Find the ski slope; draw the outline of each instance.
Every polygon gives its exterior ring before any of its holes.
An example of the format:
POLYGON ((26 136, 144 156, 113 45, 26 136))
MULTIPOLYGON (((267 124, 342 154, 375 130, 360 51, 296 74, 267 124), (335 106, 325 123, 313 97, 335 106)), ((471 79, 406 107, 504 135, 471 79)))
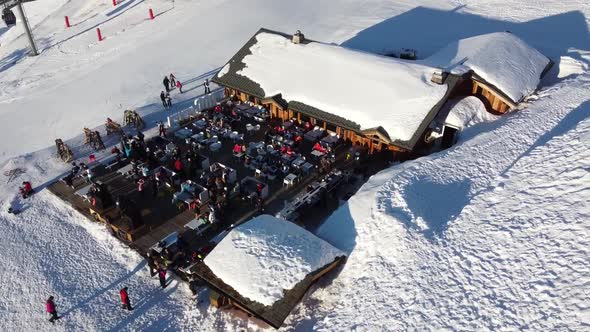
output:
POLYGON ((210 308, 204 290, 193 303, 186 285, 172 278, 164 291, 150 275, 141 257, 115 240, 101 226, 93 224, 44 190, 25 201, 16 197, 18 185, 26 179, 41 189, 69 168, 54 158, 53 139, 65 138, 80 158, 91 152, 82 146, 82 127, 99 127, 108 116, 120 121, 124 109, 137 108, 151 126, 166 116, 158 99, 163 75, 173 72, 188 92, 172 95, 175 113, 203 92, 201 82, 226 62, 261 26, 289 33, 299 29, 309 38, 376 53, 407 47, 416 48, 423 59, 453 41, 479 34, 509 30, 556 62, 537 95, 527 101, 520 111, 492 122, 476 123, 463 131, 460 144, 447 151, 396 166, 373 176, 352 199, 328 219, 317 235, 350 255, 344 267, 324 280, 297 307, 282 328, 289 331, 466 330, 588 330, 590 326, 589 214, 590 68, 590 5, 582 0, 540 1, 492 0, 398 1, 310 0, 282 2, 268 0, 222 1, 188 1, 124 0, 116 9, 107 1, 46 0, 25 4, 42 55, 25 57, 27 43, 20 26, 0 30, 0 168, 3 172, 20 167, 27 172, 10 182, 0 178, 0 275, 5 282, 0 285, 0 326, 16 331, 50 330, 151 331, 171 330, 236 331, 265 329, 258 321, 210 308), (52 294, 63 318, 53 327, 46 321, 43 302, 52 294), (118 289, 127 285, 134 310, 129 314, 119 308, 118 289), (23 210, 17 217, 6 212, 9 205, 23 210), (100 26, 106 40, 97 42, 95 28, 100 26), (65 30, 62 18, 68 14, 73 27, 65 30), (149 6, 158 15, 154 21, 146 19, 149 6))

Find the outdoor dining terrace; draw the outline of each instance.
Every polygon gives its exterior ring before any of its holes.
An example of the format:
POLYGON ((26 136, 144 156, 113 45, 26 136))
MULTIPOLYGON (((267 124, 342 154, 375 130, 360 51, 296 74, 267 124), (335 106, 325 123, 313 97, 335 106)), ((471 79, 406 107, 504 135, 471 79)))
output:
POLYGON ((312 231, 347 197, 358 188, 358 181, 352 186, 355 172, 361 166, 356 158, 350 158, 349 148, 335 136, 309 125, 269 118, 263 109, 252 105, 225 101, 218 107, 207 110, 161 137, 157 136, 141 141, 136 137, 122 136, 120 150, 125 152, 106 162, 92 164, 94 178, 89 182, 78 176, 68 183, 59 181, 50 186, 50 190, 89 218, 106 224, 113 234, 144 255, 155 248, 174 247, 169 257, 159 256, 172 269, 184 268, 193 263, 196 257, 205 255, 221 233, 262 213, 275 215, 289 207, 294 210, 303 205, 306 210, 291 214, 289 219, 312 231), (337 171, 342 181, 327 195, 323 190, 316 190, 337 171), (315 204, 293 204, 295 198, 304 196, 315 204), (171 241, 176 242, 180 235, 182 246, 171 246, 171 241), (138 184, 141 180, 143 188, 140 192, 138 184), (178 169, 178 161, 183 166, 178 169))

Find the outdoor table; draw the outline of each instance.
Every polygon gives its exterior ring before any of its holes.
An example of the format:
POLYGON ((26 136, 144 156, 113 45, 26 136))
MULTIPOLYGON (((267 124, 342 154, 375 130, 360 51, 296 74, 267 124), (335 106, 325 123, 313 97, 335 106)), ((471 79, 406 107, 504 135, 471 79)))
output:
POLYGON ((304 173, 308 174, 309 173, 313 170, 315 166, 312 164, 308 162, 304 163, 301 168, 302 169, 304 173))
POLYGON ((333 147, 338 141, 338 137, 335 135, 329 135, 325 137, 320 141, 323 143, 331 147, 333 147))
POLYGON ((293 185, 296 181, 297 179, 297 175, 290 173, 284 179, 283 184, 289 186, 293 185))
POLYGON ((296 159, 292 162, 292 166, 297 167, 295 168, 300 168, 302 165, 306 163, 305 160, 301 159, 302 158, 298 158, 296 159))
POLYGON ((311 155, 317 158, 319 158, 325 155, 327 153, 316 150, 313 150, 311 153, 311 155))
POLYGON ((200 130, 201 130, 205 129, 207 125, 207 121, 203 119, 201 119, 197 121, 192 125, 195 127, 200 130))
POLYGON ((134 166, 130 163, 117 170, 116 172, 126 177, 128 173, 132 171, 133 167, 134 166))
POLYGON ((159 241, 149 249, 153 250, 159 254, 161 254, 162 250, 169 247, 173 245, 177 242, 178 238, 178 232, 173 232, 167 236, 163 239, 159 241), (158 246, 160 245, 157 244, 161 242, 165 242, 164 247, 158 246))
POLYGON ((278 173, 278 168, 275 166, 270 166, 268 169, 268 179, 270 180, 274 180, 276 177, 277 171, 278 173))
POLYGON ((261 141, 259 142, 254 142, 251 146, 252 148, 257 150, 260 149, 264 148, 265 147, 265 143, 261 141))
POLYGON ((195 199, 194 195, 185 191, 181 191, 183 192, 177 192, 173 194, 173 202, 176 201, 181 201, 187 204, 187 206, 190 206, 190 203, 195 200, 195 199))
POLYGON ((90 184, 88 184, 75 192, 75 194, 83 198, 84 200, 88 200, 88 194, 92 185, 90 184))
POLYGON ((192 130, 191 130, 187 128, 181 128, 174 133, 175 136, 181 139, 184 139, 190 137, 192 134, 192 130))
POLYGON ((289 163, 296 158, 294 155, 290 155, 285 153, 285 154, 282 155, 281 158, 284 162, 289 163))
POLYGON ((324 132, 324 130, 320 129, 315 129, 308 132, 304 135, 304 138, 311 141, 315 141, 319 139, 323 136, 324 132))
POLYGON ((209 224, 207 220, 202 218, 195 218, 192 220, 184 226, 184 227, 188 228, 192 230, 196 230, 200 228, 209 224))

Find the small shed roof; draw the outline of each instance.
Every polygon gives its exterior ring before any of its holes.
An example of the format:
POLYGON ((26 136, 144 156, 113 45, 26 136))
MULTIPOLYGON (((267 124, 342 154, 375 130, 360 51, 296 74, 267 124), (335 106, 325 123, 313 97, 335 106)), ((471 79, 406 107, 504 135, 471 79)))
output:
POLYGON ((198 275, 212 287, 273 326, 278 328, 311 285, 315 277, 328 267, 344 259, 344 253, 302 228, 290 222, 267 215, 262 215, 236 227, 211 251, 202 264, 195 266, 192 271, 198 275))
POLYGON ((485 82, 493 86, 501 93, 514 103, 520 102, 523 98, 536 90, 542 76, 551 64, 551 60, 532 47, 515 35, 509 32, 496 32, 462 39, 452 43, 423 61, 426 64, 446 68, 452 72, 456 69, 461 70, 468 68, 474 72, 474 78, 485 82))

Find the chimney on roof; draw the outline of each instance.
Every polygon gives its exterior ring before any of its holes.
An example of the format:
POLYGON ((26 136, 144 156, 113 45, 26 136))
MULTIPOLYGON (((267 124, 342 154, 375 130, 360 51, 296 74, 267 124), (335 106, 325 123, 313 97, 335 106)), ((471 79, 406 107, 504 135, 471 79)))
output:
POLYGON ((436 69, 432 74, 431 78, 431 82, 438 84, 443 84, 448 74, 447 72, 443 71, 443 69, 436 69))
POLYGON ((303 42, 304 40, 304 34, 299 30, 297 30, 295 34, 292 37, 292 42, 295 44, 299 44, 303 42))

